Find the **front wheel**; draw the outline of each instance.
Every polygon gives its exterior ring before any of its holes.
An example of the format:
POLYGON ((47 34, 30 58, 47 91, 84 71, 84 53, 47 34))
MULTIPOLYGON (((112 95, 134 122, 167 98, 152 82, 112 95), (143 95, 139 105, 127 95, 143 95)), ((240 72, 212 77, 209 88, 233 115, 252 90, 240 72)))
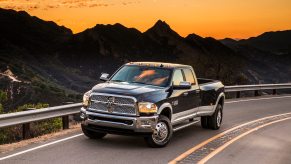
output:
POLYGON ((149 146, 154 148, 158 148, 165 147, 169 142, 171 138, 173 131, 172 126, 170 122, 169 118, 166 118, 168 117, 162 115, 161 117, 160 115, 158 122, 154 131, 152 135, 150 136, 145 137, 145 140, 148 145, 149 146))

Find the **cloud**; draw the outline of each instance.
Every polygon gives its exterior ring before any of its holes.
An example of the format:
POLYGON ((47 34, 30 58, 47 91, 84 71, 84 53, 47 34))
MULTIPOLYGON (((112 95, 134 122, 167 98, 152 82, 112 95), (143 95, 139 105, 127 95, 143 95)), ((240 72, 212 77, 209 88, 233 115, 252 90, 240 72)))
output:
POLYGON ((115 5, 130 5, 140 3, 140 1, 134 0, 121 1, 105 0, 0 0, 0 7, 2 8, 18 10, 29 10, 42 9, 46 10, 58 8, 90 8, 103 7, 107 7, 115 5))

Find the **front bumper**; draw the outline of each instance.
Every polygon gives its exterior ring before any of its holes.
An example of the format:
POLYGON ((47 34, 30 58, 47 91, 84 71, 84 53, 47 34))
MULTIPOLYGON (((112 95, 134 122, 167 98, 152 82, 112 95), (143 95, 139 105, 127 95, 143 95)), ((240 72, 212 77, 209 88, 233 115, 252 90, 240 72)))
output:
POLYGON ((151 116, 143 116, 145 117, 137 116, 136 117, 130 116, 122 116, 109 114, 105 114, 87 111, 86 110, 85 108, 81 108, 81 118, 83 119, 82 124, 82 128, 85 128, 94 131, 109 133, 118 134, 136 134, 140 133, 141 134, 145 134, 152 133, 154 130, 158 120, 158 116, 157 115, 151 116))

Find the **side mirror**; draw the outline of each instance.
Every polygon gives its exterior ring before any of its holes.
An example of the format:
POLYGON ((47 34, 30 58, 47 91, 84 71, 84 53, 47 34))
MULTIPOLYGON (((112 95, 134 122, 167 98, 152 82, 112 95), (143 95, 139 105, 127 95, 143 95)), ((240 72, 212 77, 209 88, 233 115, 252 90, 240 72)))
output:
POLYGON ((182 81, 182 83, 181 81, 179 85, 175 85, 174 84, 173 89, 191 89, 191 83, 186 81, 182 81))
POLYGON ((109 79, 109 74, 107 73, 101 73, 100 80, 103 81, 108 81, 109 79))

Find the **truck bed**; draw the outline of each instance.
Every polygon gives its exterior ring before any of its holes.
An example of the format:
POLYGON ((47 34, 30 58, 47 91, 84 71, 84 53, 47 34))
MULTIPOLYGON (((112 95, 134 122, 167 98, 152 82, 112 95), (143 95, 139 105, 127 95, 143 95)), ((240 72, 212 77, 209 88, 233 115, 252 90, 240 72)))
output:
POLYGON ((199 78, 197 79, 201 93, 201 105, 204 106, 208 106, 210 104, 215 104, 218 97, 220 93, 224 92, 224 85, 220 82, 222 81, 216 80, 214 80, 208 79, 199 78))
POLYGON ((197 79, 199 86, 206 85, 208 84, 220 82, 221 81, 211 79, 199 78, 197 78, 197 79))

